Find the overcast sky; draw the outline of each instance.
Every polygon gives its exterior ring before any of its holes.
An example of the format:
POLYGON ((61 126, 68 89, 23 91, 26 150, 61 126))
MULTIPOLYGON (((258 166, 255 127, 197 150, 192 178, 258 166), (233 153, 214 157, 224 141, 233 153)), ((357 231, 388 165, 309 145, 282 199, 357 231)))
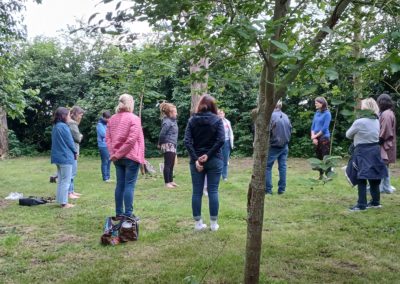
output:
MULTIPOLYGON (((41 4, 32 3, 33 1, 26 1, 25 23, 27 27, 28 38, 34 38, 35 36, 42 35, 50 37, 54 37, 58 35, 58 31, 63 29, 66 30, 68 25, 72 25, 76 24, 76 20, 82 20, 87 21, 92 14, 99 12, 112 11, 118 1, 113 2, 106 5, 103 4, 97 5, 101 0, 43 0, 41 4)), ((148 31, 147 26, 142 23, 137 28, 144 32, 148 31)), ((98 15, 95 19, 101 19, 98 15)))

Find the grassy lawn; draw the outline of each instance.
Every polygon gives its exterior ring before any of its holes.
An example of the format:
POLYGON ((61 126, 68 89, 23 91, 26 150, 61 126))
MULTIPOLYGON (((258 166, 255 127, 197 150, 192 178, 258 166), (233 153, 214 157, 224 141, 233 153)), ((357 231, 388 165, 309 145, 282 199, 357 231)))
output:
MULTIPOLYGON (((164 188, 162 177, 145 178, 140 175, 135 192, 134 210, 141 219, 139 241, 112 247, 101 246, 99 242, 105 217, 114 215, 114 184, 102 183, 99 158, 81 158, 76 183, 76 190, 84 195, 74 202, 77 206, 71 209, 61 209, 54 204, 27 207, 19 206, 16 201, 3 200, 11 192, 20 192, 27 196, 54 196, 56 185, 49 183, 49 177, 55 170, 47 158, 22 158, 0 162, 0 283, 185 283, 189 278, 195 283, 242 283, 246 236, 246 200, 248 183, 251 172, 251 161, 247 159, 235 159, 231 161, 229 181, 220 183, 220 231, 194 233, 191 215, 191 183, 186 159, 179 159, 175 180, 181 187, 172 190, 164 188)), ((351 189, 340 170, 336 179, 324 185, 312 185, 308 179, 319 175, 312 171, 305 160, 289 159, 287 194, 276 195, 277 172, 274 168, 274 195, 266 197, 261 274, 261 283, 400 283, 400 183, 398 169, 394 169, 392 184, 399 189, 395 194, 382 196, 383 209, 370 209, 365 212, 349 212, 347 208, 356 203, 356 190, 351 189)), ((203 197, 203 216, 209 225, 207 197, 203 197)), ((160 159, 154 159, 150 161, 157 169, 160 159)))

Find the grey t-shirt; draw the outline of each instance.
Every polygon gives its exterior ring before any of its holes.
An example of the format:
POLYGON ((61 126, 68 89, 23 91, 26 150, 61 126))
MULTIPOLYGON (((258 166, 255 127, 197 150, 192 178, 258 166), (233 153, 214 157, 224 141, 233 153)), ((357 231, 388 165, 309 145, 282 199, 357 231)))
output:
POLYGON ((353 142, 355 146, 359 144, 371 143, 375 143, 379 142, 379 132, 380 128, 378 119, 365 118, 361 118, 354 121, 352 125, 346 132, 346 137, 354 140, 353 142))

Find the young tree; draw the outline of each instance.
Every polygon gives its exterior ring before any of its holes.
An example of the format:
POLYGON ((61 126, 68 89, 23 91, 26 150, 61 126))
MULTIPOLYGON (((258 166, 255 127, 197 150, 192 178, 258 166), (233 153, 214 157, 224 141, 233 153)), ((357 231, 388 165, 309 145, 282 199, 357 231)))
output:
MULTIPOLYGON (((372 4, 365 1, 339 0, 311 1, 269 0, 242 1, 236 0, 224 1, 190 0, 182 1, 160 0, 132 0, 132 8, 117 10, 115 15, 108 18, 116 28, 121 28, 121 22, 140 20, 146 20, 154 27, 166 26, 170 29, 165 38, 181 45, 196 41, 197 58, 207 57, 212 61, 217 53, 239 60, 239 56, 256 50, 260 56, 261 72, 259 82, 258 104, 255 120, 255 132, 252 175, 248 191, 248 220, 244 283, 258 283, 259 274, 264 208, 265 178, 266 158, 268 154, 269 135, 268 127, 273 110, 277 101, 285 96, 290 86, 302 70, 314 60, 326 57, 329 50, 338 45, 344 45, 351 42, 353 25, 344 21, 339 29, 347 33, 344 43, 341 37, 335 36, 335 27, 341 18, 348 18, 352 10, 347 8, 356 1, 361 7, 372 4)), ((373 4, 383 11, 390 5, 396 6, 395 1, 373 1, 373 4)), ((336 72, 330 68, 329 72, 335 77, 336 72)), ((113 0, 103 0, 103 2, 110 2, 113 0)))
MULTIPOLYGON (((8 137, 7 114, 13 118, 17 118, 23 120, 23 111, 29 103, 29 98, 34 98, 37 93, 31 90, 24 90, 22 86, 24 73, 27 67, 25 63, 18 62, 15 58, 16 52, 16 41, 23 39, 25 35, 24 29, 22 25, 20 11, 25 8, 23 0, 5 0, 0 2, 0 159, 6 157, 8 152, 8 137)), ((41 0, 36 1, 40 4, 41 0)))

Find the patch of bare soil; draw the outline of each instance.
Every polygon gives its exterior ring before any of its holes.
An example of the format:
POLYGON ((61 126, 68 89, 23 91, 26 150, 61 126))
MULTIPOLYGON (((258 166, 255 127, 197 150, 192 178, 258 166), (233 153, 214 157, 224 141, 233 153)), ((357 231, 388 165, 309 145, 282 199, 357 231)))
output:
POLYGON ((4 200, 0 200, 0 208, 3 208, 1 209, 8 207, 10 203, 10 201, 4 200))

